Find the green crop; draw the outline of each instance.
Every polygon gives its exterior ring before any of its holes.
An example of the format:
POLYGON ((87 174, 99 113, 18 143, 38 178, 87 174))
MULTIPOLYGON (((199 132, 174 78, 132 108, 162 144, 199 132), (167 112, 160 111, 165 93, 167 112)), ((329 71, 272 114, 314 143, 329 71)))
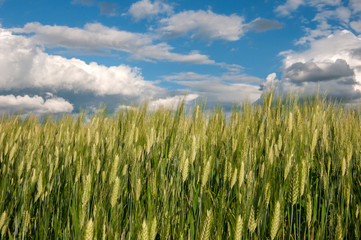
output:
POLYGON ((128 109, 108 117, 102 110, 87 122, 83 120, 84 114, 77 117, 65 116, 59 119, 46 118, 42 123, 37 117, 3 116, 0 121, 0 235, 2 239, 246 239, 359 239, 361 227, 360 213, 361 197, 361 112, 318 97, 300 100, 296 97, 289 97, 272 101, 272 93, 267 93, 260 105, 244 104, 227 116, 220 107, 206 113, 204 105, 196 105, 193 112, 187 112, 181 103, 176 111, 162 110, 148 112, 146 106, 128 109))

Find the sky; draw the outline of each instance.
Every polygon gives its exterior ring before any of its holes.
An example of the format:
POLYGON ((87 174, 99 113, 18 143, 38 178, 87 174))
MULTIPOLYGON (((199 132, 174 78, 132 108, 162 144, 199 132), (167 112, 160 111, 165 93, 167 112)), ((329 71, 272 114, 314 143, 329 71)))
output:
POLYGON ((161 108, 175 108, 181 99, 190 107, 204 99, 210 109, 220 103, 227 112, 236 104, 259 101, 263 92, 273 86, 277 94, 286 94, 290 91, 305 95, 313 95, 316 91, 327 92, 328 96, 350 103, 357 103, 361 97, 361 0, 241 0, 205 1, 173 0, 108 1, 86 0, 58 0, 54 1, 38 0, 0 0, 0 113, 17 113, 48 114, 77 113, 83 110, 94 112, 101 106, 107 106, 109 111, 116 111, 147 102, 150 110, 161 108))

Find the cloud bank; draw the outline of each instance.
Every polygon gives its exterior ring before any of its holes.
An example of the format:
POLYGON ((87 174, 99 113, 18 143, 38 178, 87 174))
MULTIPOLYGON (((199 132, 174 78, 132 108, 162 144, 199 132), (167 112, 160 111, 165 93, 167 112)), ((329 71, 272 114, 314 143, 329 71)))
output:
POLYGON ((233 14, 229 16, 215 13, 210 10, 206 11, 200 10, 196 11, 190 10, 181 12, 160 20, 161 27, 157 30, 165 37, 172 38, 190 34, 191 38, 198 38, 206 40, 216 40, 237 41, 244 35, 246 31, 252 30, 261 31, 265 31, 273 29, 281 28, 282 24, 277 21, 273 20, 261 19, 259 18, 248 24, 245 23, 244 17, 233 14))
POLYGON ((5 95, 0 95, 0 114, 6 113, 27 112, 31 112, 35 114, 54 113, 68 113, 73 111, 73 105, 68 102, 62 98, 52 98, 45 100, 41 97, 36 95, 32 97, 27 95, 23 96, 5 95))
POLYGON ((280 54, 284 57, 282 75, 279 85, 279 90, 286 92, 290 90, 298 91, 307 95, 313 95, 318 88, 322 92, 327 92, 330 97, 349 100, 361 99, 361 38, 346 30, 341 31, 336 31, 335 33, 323 38, 311 41, 309 49, 299 52, 287 51, 280 54))
POLYGON ((163 60, 175 62, 202 64, 215 64, 215 61, 210 59, 207 55, 203 55, 195 51, 188 54, 180 54, 171 52, 174 48, 166 43, 162 42, 154 44, 151 36, 146 34, 134 33, 119 30, 115 28, 110 28, 98 23, 87 24, 82 28, 73 28, 65 26, 56 26, 44 25, 35 22, 26 24, 23 28, 15 28, 11 30, 17 33, 35 34, 30 38, 36 42, 50 48, 61 47, 68 49, 83 49, 90 52, 93 52, 97 50, 107 49, 129 53, 134 58, 145 60, 163 60))
POLYGON ((81 60, 73 58, 69 59, 59 56, 47 54, 30 39, 23 36, 14 35, 10 32, 5 30, 1 30, 0 35, 0 70, 2 73, 0 76, 0 90, 4 90, 34 88, 51 90, 55 92, 61 90, 66 90, 74 92, 92 92, 97 95, 104 95, 119 94, 127 96, 140 96, 146 93, 148 96, 157 90, 150 82, 144 81, 138 69, 123 65, 108 67, 100 65, 94 62, 88 64, 81 60))

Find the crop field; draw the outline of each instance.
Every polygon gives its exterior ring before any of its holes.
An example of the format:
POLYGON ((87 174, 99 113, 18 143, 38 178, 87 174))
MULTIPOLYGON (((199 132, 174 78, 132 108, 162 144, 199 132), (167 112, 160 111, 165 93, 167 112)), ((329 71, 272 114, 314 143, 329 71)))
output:
POLYGON ((193 112, 187 112, 181 103, 176 111, 167 110, 148 111, 146 106, 124 110, 110 116, 103 111, 93 116, 89 122, 83 120, 83 114, 76 118, 68 115, 59 119, 47 118, 41 123, 37 117, 3 116, 0 121, 0 237, 4 239, 208 239, 359 239, 361 228, 361 114, 359 110, 345 107, 318 97, 311 99, 301 99, 290 97, 273 101, 272 93, 265 95, 262 105, 243 104, 227 117, 220 107, 206 112, 203 104, 195 106, 193 112))

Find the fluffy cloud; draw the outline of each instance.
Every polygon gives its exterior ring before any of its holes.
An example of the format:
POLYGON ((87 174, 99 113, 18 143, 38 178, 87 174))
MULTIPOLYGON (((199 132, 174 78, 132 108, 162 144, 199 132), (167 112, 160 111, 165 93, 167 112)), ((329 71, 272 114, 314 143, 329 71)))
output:
POLYGON ((350 0, 349 2, 350 8, 353 10, 351 11, 358 13, 356 12, 361 12, 361 1, 357 0, 350 0))
POLYGON ((305 5, 315 7, 319 9, 321 9, 325 6, 338 6, 342 4, 341 0, 287 0, 285 4, 279 5, 275 10, 279 15, 284 16, 290 15, 292 12, 296 10, 301 6, 305 5))
POLYGON ((316 82, 333 80, 337 80, 341 78, 347 78, 347 79, 351 78, 352 80, 351 84, 354 84, 355 82, 353 79, 354 75, 354 71, 350 67, 344 59, 338 59, 334 62, 320 62, 322 63, 308 62, 304 63, 300 62, 295 63, 286 69, 285 68, 284 77, 295 83, 303 84, 301 83, 306 82, 316 82))
POLYGON ((280 54, 284 56, 283 65, 283 71, 281 80, 279 86, 281 91, 296 90, 308 94, 313 94, 318 87, 321 92, 327 92, 329 96, 337 98, 350 99, 356 99, 361 98, 361 47, 361 38, 356 36, 349 31, 337 31, 333 34, 320 39, 311 41, 309 49, 300 52, 288 51, 280 54))
POLYGON ((210 10, 206 11, 201 10, 195 11, 191 10, 189 11, 184 11, 166 18, 160 20, 161 27, 157 30, 165 37, 170 38, 182 36, 190 34, 192 38, 198 38, 208 40, 218 40, 216 39, 231 41, 237 41, 248 31, 253 30, 261 32, 273 29, 281 28, 282 24, 279 21, 258 18, 247 24, 244 21, 244 17, 233 14, 229 16, 215 13, 210 10))
POLYGON ((202 81, 176 81, 177 84, 180 84, 188 87, 202 98, 206 98, 207 103, 213 105, 217 104, 217 102, 221 102, 224 107, 229 111, 234 103, 238 104, 247 101, 253 102, 257 100, 261 96, 262 92, 259 85, 253 85, 241 83, 230 83, 223 81, 213 81, 206 80, 202 81))
POLYGON ((162 98, 155 100, 149 102, 148 107, 151 110, 156 110, 160 108, 171 109, 176 109, 179 103, 183 101, 184 101, 185 104, 189 104, 189 102, 193 101, 199 97, 199 95, 197 94, 188 94, 190 95, 180 96, 176 96, 172 97, 162 98))
POLYGON ((351 28, 355 31, 359 33, 361 33, 361 20, 357 21, 352 21, 350 24, 351 28))
POLYGON ((103 15, 111 16, 115 16, 119 13, 117 11, 118 5, 114 3, 104 2, 99 2, 98 5, 100 10, 100 14, 103 15))
POLYGON ((200 64, 214 64, 215 62, 209 59, 208 55, 203 55, 197 52, 192 52, 186 55, 170 52, 174 48, 165 43, 153 44, 153 40, 149 35, 122 31, 115 28, 110 28, 97 23, 93 24, 86 24, 83 29, 79 28, 72 28, 65 26, 55 26, 43 25, 39 23, 28 23, 22 28, 11 29, 13 31, 19 33, 34 33, 31 39, 50 48, 61 47, 69 49, 84 49, 90 51, 94 51, 104 49, 108 49, 130 53, 133 57, 147 60, 165 60, 179 62, 184 62, 200 64))
POLYGON ((214 13, 210 10, 206 11, 200 10, 196 11, 190 10, 191 11, 186 11, 173 15, 169 18, 165 18, 160 21, 162 25, 160 29, 166 36, 173 37, 181 36, 186 34, 191 33, 193 38, 194 37, 216 39, 221 39, 230 41, 234 41, 238 40, 243 36, 244 32, 244 18, 235 14, 228 16, 214 13))
POLYGON ((170 14, 173 10, 172 6, 169 5, 161 1, 157 0, 152 3, 150 0, 141 0, 131 5, 131 6, 128 12, 136 21, 156 15, 164 13, 170 14))
POLYGON ((0 73, 0 90, 25 89, 33 88, 54 91, 66 90, 74 92, 91 92, 97 95, 108 95, 117 94, 127 96, 140 96, 144 95, 151 96, 159 89, 143 79, 138 69, 123 65, 108 67, 92 63, 88 64, 81 60, 77 59, 67 59, 61 56, 49 55, 36 46, 32 40, 23 36, 14 35, 10 32, 5 30, 0 30, 0 73))
POLYGON ((335 9, 334 10, 322 11, 316 14, 315 18, 312 20, 321 22, 323 21, 326 21, 330 19, 337 19, 344 23, 348 23, 352 15, 351 10, 348 8, 341 6, 342 7, 338 7, 335 9))
POLYGON ((12 113, 21 112, 26 113, 30 112, 34 114, 55 113, 59 113, 72 112, 74 106, 62 98, 52 98, 45 100, 41 97, 36 95, 32 97, 27 95, 23 96, 5 95, 0 95, 0 113, 12 113))
POLYGON ((299 6, 300 6, 304 4, 304 0, 287 0, 285 4, 278 6, 275 10, 278 14, 283 15, 283 16, 288 15, 293 11, 297 10, 299 6))
POLYGON ((226 72, 218 76, 207 74, 202 74, 191 72, 181 72, 176 74, 165 76, 163 76, 163 79, 179 85, 186 86, 190 91, 207 100, 208 107, 212 107, 221 102, 226 111, 230 111, 233 105, 245 102, 246 101, 255 102, 262 95, 261 84, 265 81, 262 79, 257 77, 239 73, 230 72, 226 72))

